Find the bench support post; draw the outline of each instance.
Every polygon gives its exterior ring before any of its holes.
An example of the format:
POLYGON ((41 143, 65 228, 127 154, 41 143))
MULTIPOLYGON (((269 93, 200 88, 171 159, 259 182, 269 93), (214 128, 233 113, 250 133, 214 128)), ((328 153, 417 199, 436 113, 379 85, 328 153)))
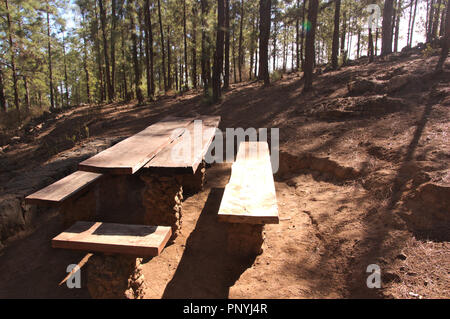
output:
POLYGON ((248 256, 252 256, 262 254, 263 250, 262 246, 264 241, 264 225, 260 224, 232 223, 227 223, 227 249, 230 254, 248 256))
POLYGON ((96 206, 97 200, 96 192, 93 188, 82 195, 78 197, 69 199, 63 203, 59 209, 61 214, 63 217, 63 226, 66 227, 71 226, 75 222, 81 220, 87 221, 91 221, 96 216, 97 210, 96 206))
POLYGON ((111 255, 95 254, 90 259, 87 266, 88 277, 87 286, 89 292, 92 298, 96 298, 101 299, 105 298, 110 299, 140 299, 144 297, 145 279, 141 267, 142 258, 120 255, 111 255))
POLYGON ((146 184, 142 192, 142 200, 145 211, 144 224, 149 225, 169 226, 172 227, 172 240, 176 238, 180 231, 182 220, 182 204, 183 196, 182 179, 181 175, 167 176, 157 174, 153 174, 149 172, 143 172, 140 176, 141 180, 146 184))

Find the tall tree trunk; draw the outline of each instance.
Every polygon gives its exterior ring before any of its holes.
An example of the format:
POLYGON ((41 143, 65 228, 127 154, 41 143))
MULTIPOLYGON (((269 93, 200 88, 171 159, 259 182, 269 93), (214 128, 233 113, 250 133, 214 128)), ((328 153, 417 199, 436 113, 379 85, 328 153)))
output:
POLYGON ((411 25, 411 28, 409 41, 409 46, 412 47, 413 38, 414 32, 414 28, 416 16, 418 0, 415 0, 414 10, 413 17, 411 25))
MULTIPOLYGON (((341 37, 341 48, 340 46, 341 55, 344 56, 345 52, 345 41, 347 33, 347 13, 348 12, 344 11, 342 21, 343 21, 341 37)), ((344 61, 343 61, 344 63, 346 62, 344 61)))
POLYGON ((166 78, 165 69, 165 57, 164 40, 164 36, 162 20, 161 11, 161 7, 160 0, 158 0, 158 11, 160 30, 161 47, 162 59, 162 71, 164 83, 164 87, 165 91, 167 91, 168 83, 166 78))
POLYGON ((30 100, 30 94, 29 89, 27 76, 23 75, 22 77, 23 79, 25 94, 25 106, 28 111, 31 107, 30 100))
POLYGON ((147 95, 149 98, 153 96, 155 92, 154 77, 154 68, 153 45, 153 35, 151 19, 150 4, 150 0, 145 0, 145 5, 144 12, 146 24, 145 29, 145 34, 146 42, 145 40, 146 60, 146 66, 147 88, 147 95))
POLYGON ((449 53, 450 41, 450 1, 447 1, 446 14, 445 21, 445 29, 444 38, 442 44, 442 49, 441 56, 436 67, 437 72, 438 71, 442 71, 444 63, 447 58, 449 53))
POLYGON ((446 4, 444 0, 444 10, 443 8, 440 20, 439 35, 439 37, 443 37, 445 33, 445 23, 446 9, 445 11, 446 5, 446 4))
POLYGON ((376 28, 375 37, 375 45, 374 50, 375 48, 374 55, 375 56, 379 55, 378 54, 378 44, 379 32, 379 28, 376 28))
POLYGON ((392 53, 392 20, 394 8, 394 0, 385 0, 383 15, 382 30, 382 44, 381 55, 385 55, 391 53, 392 53))
POLYGON ((217 26, 216 47, 214 59, 213 74, 213 80, 212 78, 213 86, 213 102, 217 102, 221 95, 221 81, 220 77, 222 72, 223 63, 224 45, 224 37, 225 17, 224 10, 225 12, 224 4, 224 0, 218 0, 217 26))
POLYGON ((191 71, 192 77, 192 81, 194 89, 198 88, 197 87, 197 19, 198 11, 197 2, 194 2, 192 8, 192 28, 193 26, 192 33, 192 73, 191 71))
POLYGON ((302 22, 301 41, 300 50, 301 64, 301 68, 303 71, 304 67, 305 59, 304 60, 305 34, 305 26, 306 10, 306 6, 307 0, 305 0, 303 1, 302 12, 302 22))
POLYGON ((315 56, 315 44, 314 46, 315 38, 319 1, 317 0, 310 0, 309 2, 308 15, 308 19, 311 24, 310 30, 307 32, 306 39, 306 46, 304 78, 305 82, 304 87, 304 91, 306 92, 312 89, 313 77, 313 71, 315 56))
POLYGON ((230 51, 230 0, 225 0, 225 37, 224 52, 224 82, 223 89, 225 89, 229 88, 230 68, 230 55, 229 57, 230 51))
POLYGON ((116 70, 115 51, 115 46, 117 34, 116 27, 117 29, 117 21, 116 8, 117 4, 116 1, 118 0, 112 0, 111 7, 112 8, 111 15, 111 40, 110 38, 111 46, 110 50, 111 60, 111 81, 112 99, 116 98, 115 97, 116 70))
POLYGON ((1 65, 0 66, 0 108, 2 112, 6 112, 7 111, 6 106, 6 100, 4 90, 3 69, 1 65))
POLYGON ((332 58, 331 56, 333 70, 338 68, 338 64, 339 42, 339 32, 340 18, 340 14, 341 0, 336 0, 335 3, 334 27, 334 28, 332 44, 332 58))
POLYGON ((396 0, 398 1, 397 6, 397 10, 395 26, 394 41, 394 52, 398 52, 399 33, 400 26, 401 12, 402 4, 402 0, 396 0))
POLYGON ((277 70, 276 69, 277 55, 277 40, 278 32, 277 25, 277 21, 275 18, 273 22, 274 23, 272 44, 273 44, 272 56, 273 58, 273 71, 277 70))
POLYGON ((54 95, 53 78, 52 62, 51 41, 51 37, 49 12, 49 8, 48 1, 47 2, 46 12, 47 24, 47 28, 48 48, 48 55, 49 75, 49 80, 50 94, 51 108, 54 109, 55 107, 54 95))
POLYGON ((103 48, 105 63, 105 72, 107 91, 108 97, 107 95, 108 102, 112 101, 113 97, 113 92, 110 74, 110 68, 108 51, 108 47, 106 29, 106 13, 103 4, 103 0, 98 0, 99 4, 100 14, 100 18, 102 33, 103 44, 103 48))
MULTIPOLYGON (((90 81, 88 68, 87 61, 88 57, 87 52, 87 38, 85 32, 83 32, 83 66, 85 74, 86 82, 86 91, 87 103, 91 103, 90 91, 90 87, 89 82, 90 81)), ((83 10, 81 14, 82 16, 82 22, 84 26, 85 24, 85 13, 83 10)))
MULTIPOLYGON (((187 90, 189 89, 188 84, 188 78, 189 80, 188 73, 188 64, 187 45, 187 40, 186 21, 186 0, 183 0, 183 21, 184 41, 184 60, 185 66, 184 64, 185 82, 185 89, 187 90)), ((182 74, 180 74, 180 79, 182 76, 182 74)))
POLYGON ((170 39, 170 26, 168 23, 167 28, 167 88, 169 91, 172 87, 171 67, 171 58, 170 39))
POLYGON ((440 0, 438 0, 434 16, 435 16, 433 22, 431 34, 431 38, 434 39, 438 38, 437 37, 437 32, 439 24, 440 12, 441 5, 442 1, 440 0))
POLYGON ((207 31, 208 27, 207 17, 209 12, 209 7, 208 0, 201 0, 201 16, 202 32, 202 36, 201 51, 202 49, 201 58, 201 66, 202 78, 204 89, 205 95, 208 95, 208 88, 210 84, 210 65, 209 61, 210 49, 210 43, 209 36, 207 31))
POLYGON ((64 81, 65 91, 66 105, 69 105, 69 98, 68 83, 67 66, 66 55, 65 44, 65 40, 64 33, 62 37, 63 45, 63 54, 64 72, 64 81))
POLYGON ((357 59, 361 58, 360 57, 361 47, 361 30, 358 30, 357 39, 357 59))
POLYGON ((238 56, 238 62, 239 78, 240 83, 242 80, 242 76, 243 56, 243 33, 244 13, 244 2, 245 1, 241 0, 240 21, 239 41, 238 56))
POLYGON ((93 23, 93 27, 91 35, 92 41, 94 42, 94 46, 96 51, 96 55, 98 70, 98 77, 100 96, 100 102, 104 102, 106 93, 104 87, 102 60, 102 58, 99 40, 99 32, 98 15, 96 1, 94 3, 94 11, 95 17, 93 23))
POLYGON ((408 26, 407 35, 407 40, 406 45, 409 46, 410 40, 411 30, 411 26, 412 16, 413 6, 414 0, 410 0, 409 9, 410 7, 409 12, 408 26))
MULTIPOLYGON (((13 88, 14 100, 15 106, 18 112, 19 119, 20 121, 19 104, 19 99, 17 83, 18 82, 16 70, 15 59, 14 44, 13 42, 11 21, 8 4, 8 0, 4 0, 5 4, 7 20, 8 32, 8 37, 10 50, 11 60, 11 66, 13 81, 13 88)), ((48 39, 50 70, 51 70, 51 64, 50 41, 50 34, 48 39)), ((49 15, 48 4, 47 5, 47 21, 49 21, 49 15)), ((51 98, 52 104, 52 108, 54 107, 53 98, 51 98)), ((50 33, 49 28, 48 30, 48 35, 50 33)), ((48 23, 48 29, 49 27, 49 22, 48 23)))
POLYGON ((138 55, 138 37, 136 33, 136 26, 134 20, 134 11, 131 4, 129 4, 129 9, 128 7, 130 24, 130 29, 132 44, 133 63, 134 69, 134 74, 135 94, 139 104, 143 104, 143 96, 140 88, 141 80, 141 76, 138 55))
POLYGON ((431 41, 432 39, 432 32, 434 17, 434 0, 431 0, 431 3, 429 7, 429 12, 427 26, 426 41, 427 43, 431 41))
MULTIPOLYGON (((296 15, 296 22, 295 26, 296 34, 295 40, 296 46, 296 65, 294 70, 292 71, 298 71, 300 68, 300 27, 299 29, 300 24, 299 11, 296 15)), ((296 9, 299 10, 300 10, 300 0, 297 0, 296 3, 296 9)))
POLYGON ((259 26, 260 30, 259 43, 259 70, 258 79, 263 80, 265 85, 269 85, 270 81, 268 63, 268 48, 270 32, 271 14, 271 0, 260 0, 260 5, 259 9, 260 17, 260 22, 259 26))

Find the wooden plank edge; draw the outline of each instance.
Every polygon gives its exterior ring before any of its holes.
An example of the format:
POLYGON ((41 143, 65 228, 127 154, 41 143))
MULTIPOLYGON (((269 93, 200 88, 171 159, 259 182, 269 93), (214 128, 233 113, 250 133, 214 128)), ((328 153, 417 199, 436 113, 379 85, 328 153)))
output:
POLYGON ((218 214, 218 218, 219 222, 236 223, 257 224, 279 224, 279 216, 245 216, 222 214, 218 214))
MULTIPOLYGON (((36 193, 40 191, 40 190, 29 195, 24 199, 25 204, 34 205, 39 205, 53 207, 57 207, 61 205, 63 203, 70 198, 75 198, 79 196, 89 190, 89 189, 92 185, 94 183, 98 180, 103 177, 103 174, 99 174, 99 176, 97 176, 87 183, 73 192, 73 193, 67 195, 60 200, 59 201, 55 201, 46 199, 42 199, 31 197, 36 193)), ((47 186, 46 187, 47 187, 53 184, 53 183, 47 186)), ((45 188, 44 186, 41 190, 45 188)))

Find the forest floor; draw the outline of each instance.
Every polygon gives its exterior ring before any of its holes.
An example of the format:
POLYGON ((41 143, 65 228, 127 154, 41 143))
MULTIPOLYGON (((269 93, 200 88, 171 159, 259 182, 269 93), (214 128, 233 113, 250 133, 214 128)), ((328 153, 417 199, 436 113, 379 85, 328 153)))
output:
MULTIPOLYGON (((301 74, 289 74, 265 89, 257 82, 232 85, 218 105, 206 105, 198 91, 164 98, 149 105, 113 104, 98 106, 82 106, 51 116, 42 123, 35 123, 0 151, 0 200, 12 200, 27 195, 74 170, 78 162, 96 153, 122 138, 132 135, 169 114, 180 116, 194 113, 221 115, 220 128, 280 128, 280 168, 275 178, 281 224, 265 226, 264 253, 250 260, 237 260, 225 254, 225 230, 216 218, 224 188, 230 176, 230 164, 215 164, 207 170, 207 182, 203 191, 184 199, 181 235, 157 257, 145 262, 143 271, 148 284, 145 297, 153 298, 450 298, 450 111, 450 63, 440 75, 433 72, 438 57, 423 57, 419 51, 408 54, 393 54, 383 61, 367 64, 364 59, 354 65, 315 76, 313 92, 303 94, 301 74), (382 285, 380 289, 368 289, 366 267, 375 263, 381 268, 382 285)), ((89 296, 84 284, 80 290, 57 284, 65 277, 67 265, 81 261, 82 253, 51 249, 50 239, 63 230, 58 213, 54 212, 22 214, 25 225, 0 244, 0 298, 22 297, 43 298, 77 298, 89 296)))

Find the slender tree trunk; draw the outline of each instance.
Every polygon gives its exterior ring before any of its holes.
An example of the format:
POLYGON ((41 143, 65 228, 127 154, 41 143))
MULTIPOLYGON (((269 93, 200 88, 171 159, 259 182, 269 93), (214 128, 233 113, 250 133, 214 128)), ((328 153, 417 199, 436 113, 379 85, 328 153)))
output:
POLYGON ((66 105, 69 105, 69 100, 68 81, 67 68, 66 55, 65 44, 65 40, 64 33, 62 37, 63 45, 63 54, 64 72, 64 81, 65 91, 66 105))
POLYGON ((361 58, 360 57, 361 47, 361 30, 358 30, 357 39, 357 59, 361 58))
POLYGON ((6 100, 4 90, 3 70, 2 66, 0 66, 0 67, 0 108, 2 112, 6 112, 7 111, 6 106, 6 100))
POLYGON ((230 2, 229 0, 225 0, 225 29, 224 60, 224 82, 223 89, 225 89, 229 88, 230 68, 230 14, 230 2))
MULTIPOLYGON (((20 120, 19 105, 19 99, 17 82, 18 82, 16 70, 15 58, 14 45, 12 34, 12 30, 11 21, 8 4, 8 0, 4 0, 5 4, 7 20, 8 32, 8 36, 11 58, 11 66, 13 81, 14 103, 18 113, 19 120, 20 120)), ((51 64, 50 41, 50 33, 49 29, 48 29, 49 42, 48 43, 49 51, 49 55, 50 71, 51 69, 51 64)), ((47 3, 47 21, 49 21, 48 5, 47 3)), ((52 109, 54 106, 53 101, 52 103, 52 109)), ((50 79, 51 77, 51 71, 50 72, 50 79)), ((48 23, 48 28, 49 28, 49 22, 48 23)))
POLYGON ((149 98, 153 96, 155 92, 154 75, 154 68, 153 45, 153 35, 151 18, 150 5, 150 0, 145 0, 145 5, 144 12, 146 24, 145 29, 145 34, 146 42, 145 40, 146 56, 146 66, 147 88, 147 95, 149 98))
POLYGON ((117 34, 116 27, 117 29, 117 21, 116 8, 117 4, 116 1, 118 0, 112 0, 111 7, 112 8, 111 15, 111 46, 110 50, 111 60, 111 83, 112 99, 114 99, 116 94, 115 92, 116 74, 115 48, 115 46, 117 34))
MULTIPOLYGON (((300 23, 299 12, 297 15, 295 27, 296 33, 295 41, 296 45, 296 65, 294 70, 292 71, 298 71, 300 68, 300 43, 300 23)), ((300 10, 300 0, 297 0, 296 3, 296 9, 299 10, 300 10)))
POLYGON ((441 56, 436 67, 437 72, 438 71, 442 71, 444 63, 447 58, 449 53, 450 41, 450 1, 447 1, 445 24, 445 30, 444 37, 442 45, 442 49, 441 56))
POLYGON ((431 41, 432 39, 432 30, 434 22, 434 0, 431 0, 431 3, 429 7, 429 11, 427 27, 427 32, 426 41, 427 43, 431 41))
POLYGON ((432 39, 436 39, 437 37, 437 32, 439 24, 440 12, 441 5, 442 1, 440 0, 438 0, 435 13, 434 16, 435 16, 433 22, 431 36, 432 39))
POLYGON ((213 101, 214 103, 218 101, 221 95, 221 81, 220 77, 222 72, 223 63, 224 47, 224 37, 225 17, 224 10, 225 12, 224 0, 218 0, 218 8, 217 19, 218 23, 217 28, 216 45, 216 49, 214 58, 213 75, 213 101))
POLYGON ((233 35, 232 50, 232 54, 233 72, 233 77, 234 83, 237 83, 237 76, 236 59, 236 46, 235 29, 233 26, 232 37, 233 35))
POLYGON ((238 56, 238 62, 239 78, 240 83, 242 80, 242 76, 243 56, 243 33, 244 13, 244 2, 245 1, 241 0, 240 21, 239 41, 238 56))
POLYGON ((383 11, 382 34, 382 44, 381 55, 385 55, 391 53, 392 53, 392 21, 394 6, 394 0, 385 0, 384 11, 383 11))
POLYGON ((169 91, 172 87, 171 67, 171 58, 170 39, 170 25, 167 25, 167 86, 169 91))
POLYGON ((397 10, 395 26, 394 41, 394 52, 398 52, 399 33, 400 26, 401 12, 402 4, 402 0, 396 0, 398 1, 397 6, 397 10))
POLYGON ((134 71, 135 94, 139 104, 143 104, 143 96, 140 88, 141 80, 141 76, 138 55, 138 37, 136 33, 136 26, 134 20, 134 9, 129 3, 129 9, 128 7, 130 24, 130 29, 132 44, 133 61, 134 71))
POLYGON ((102 32, 103 44, 103 48, 105 63, 105 72, 107 91, 108 96, 107 98, 109 103, 113 98, 113 92, 110 74, 110 68, 108 51, 108 47, 106 29, 106 14, 105 10, 103 6, 103 0, 98 0, 99 4, 100 14, 100 19, 102 32))
POLYGON ((260 30, 259 53, 259 70, 258 79, 263 80, 265 85, 269 85, 270 81, 268 63, 268 48, 270 32, 271 16, 271 0, 260 0, 260 5, 259 9, 260 15, 260 22, 259 26, 260 30))
POLYGON ((302 14, 302 22, 301 41, 300 51, 301 63, 301 69, 304 70, 304 65, 305 61, 304 57, 305 37, 305 26, 306 10, 306 6, 307 0, 305 0, 303 1, 302 14))
POLYGON ((278 34, 277 21, 275 18, 273 22, 274 23, 272 44, 273 44, 272 56, 273 58, 273 71, 277 70, 276 69, 277 55, 277 40, 278 34))
POLYGON ((164 88, 167 92, 168 84, 166 77, 165 70, 165 57, 164 40, 164 36, 162 20, 161 11, 161 7, 160 0, 158 0, 158 11, 160 30, 161 47, 162 59, 162 71, 164 83, 164 88))
POLYGON ((334 27, 334 30, 332 44, 332 58, 331 56, 333 70, 338 68, 338 64, 339 42, 339 32, 340 18, 340 14, 341 0, 336 0, 335 3, 334 27))
POLYGON ((192 73, 191 71, 192 77, 192 81, 194 89, 198 88, 197 87, 197 19, 198 11, 197 2, 194 2, 192 8, 192 28, 193 26, 192 33, 192 73))
POLYGON ((308 15, 308 19, 311 24, 310 30, 307 32, 306 41, 306 48, 304 78, 305 82, 304 87, 304 91, 306 92, 312 89, 313 77, 313 71, 315 56, 315 35, 316 31, 318 10, 319 2, 318 0, 310 0, 309 3, 308 15))
POLYGON ((411 30, 411 26, 412 16, 413 6, 414 0, 410 0, 410 3, 409 8, 410 6, 409 15, 408 23, 407 40, 407 46, 409 46, 410 40, 411 30))
POLYGON ((207 33, 208 25, 207 18, 209 11, 209 6, 207 0, 201 0, 201 12, 202 36, 201 51, 202 49, 201 58, 201 64, 202 78, 204 89, 205 95, 208 95, 208 88, 210 84, 210 65, 209 61, 210 47, 208 32, 207 33))
POLYGON ((445 20, 446 12, 445 7, 446 9, 446 5, 445 0, 443 4, 444 6, 444 10, 443 8, 440 20, 439 34, 439 38, 440 37, 444 36, 445 32, 445 20))
MULTIPOLYGON (((341 55, 344 56, 345 52, 345 43, 347 28, 347 13, 348 12, 344 11, 342 21, 343 21, 341 37, 341 48, 340 46, 341 55)), ((346 62, 344 61, 343 61, 344 63, 346 62)))
MULTIPOLYGON (((188 73, 188 64, 187 45, 187 40, 186 21, 186 0, 183 0, 183 21, 184 41, 184 60, 185 66, 184 64, 185 82, 185 89, 187 90, 189 89, 188 84, 188 78, 189 80, 188 73)), ((182 77, 181 73, 180 76, 181 77, 182 77)))
MULTIPOLYGON (((86 82, 86 91, 87 103, 91 103, 90 90, 89 78, 89 74, 87 62, 88 57, 87 52, 87 38, 85 32, 83 32, 83 66, 85 74, 86 82)), ((86 12, 82 11, 82 22, 84 26, 85 24, 85 13, 86 12)))
POLYGON ((23 75, 22 77, 23 79, 25 94, 25 106, 27 110, 29 110, 31 106, 30 101, 30 94, 29 89, 27 76, 23 75))
POLYGON ((410 40, 409 46, 412 47, 413 38, 414 32, 414 28, 416 16, 418 0, 415 0, 414 10, 413 17, 411 25, 411 29, 410 36, 409 40, 410 40))
POLYGON ((47 1, 47 10, 46 14, 47 22, 47 28, 48 48, 48 55, 49 75, 49 80, 50 94, 51 108, 54 109, 55 107, 54 95, 53 78, 52 62, 51 41, 51 37, 49 11, 49 6, 47 1))

